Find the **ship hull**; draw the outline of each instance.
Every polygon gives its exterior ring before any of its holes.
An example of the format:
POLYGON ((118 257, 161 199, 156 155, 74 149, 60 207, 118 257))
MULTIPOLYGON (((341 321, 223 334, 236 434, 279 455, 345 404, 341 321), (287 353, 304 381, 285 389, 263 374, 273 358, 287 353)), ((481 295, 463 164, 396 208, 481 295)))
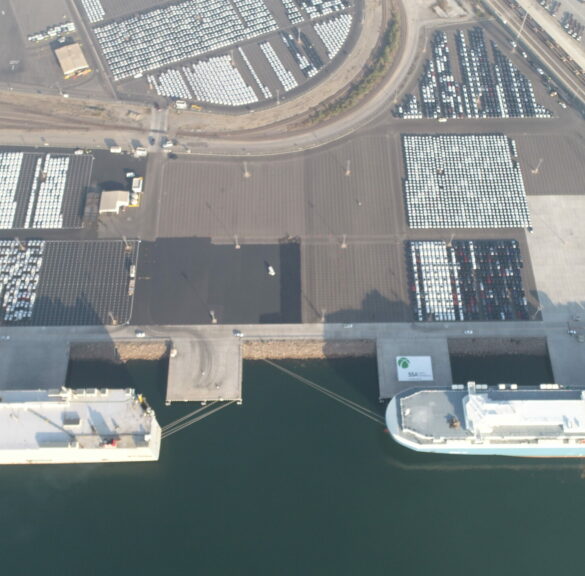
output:
POLYGON ((109 447, 105 446, 98 448, 89 448, 73 447, 16 449, 0 451, 0 465, 65 464, 140 462, 158 461, 160 452, 161 440, 161 430, 157 421, 153 419, 151 423, 150 438, 148 444, 143 446, 130 448, 109 447))
POLYGON ((123 451, 119 450, 113 453, 104 454, 103 450, 84 453, 76 449, 65 449, 49 454, 22 453, 9 457, 4 457, 0 458, 0 465, 65 464, 71 464, 135 462, 158 461, 158 455, 151 453, 146 453, 140 454, 135 451, 123 451))
POLYGON ((388 405, 386 413, 386 422, 388 430, 395 441, 405 447, 417 452, 460 455, 482 455, 518 457, 527 458, 585 458, 585 444, 567 445, 562 442, 551 442, 547 445, 532 443, 508 443, 499 445, 494 443, 487 444, 451 441, 447 442, 416 442, 411 440, 403 435, 399 422, 397 401, 394 397, 388 405))

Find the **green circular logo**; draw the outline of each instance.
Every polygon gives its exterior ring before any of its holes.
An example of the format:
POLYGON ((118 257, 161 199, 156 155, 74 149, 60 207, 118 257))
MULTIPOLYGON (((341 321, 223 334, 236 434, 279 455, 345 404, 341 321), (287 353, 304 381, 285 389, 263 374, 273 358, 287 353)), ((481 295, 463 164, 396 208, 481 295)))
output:
POLYGON ((397 362, 399 367, 403 369, 407 369, 409 366, 410 365, 410 361, 405 357, 402 357, 397 360, 397 362))

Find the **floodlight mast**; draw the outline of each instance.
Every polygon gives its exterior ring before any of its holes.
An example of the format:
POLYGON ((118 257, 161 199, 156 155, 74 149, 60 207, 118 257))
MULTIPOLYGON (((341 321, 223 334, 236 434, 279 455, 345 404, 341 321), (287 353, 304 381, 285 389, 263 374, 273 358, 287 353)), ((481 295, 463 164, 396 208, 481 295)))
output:
POLYGON ((516 46, 513 46, 513 48, 512 52, 514 52, 516 48, 519 40, 522 33, 528 16, 528 12, 526 11, 519 30, 515 40, 516 44, 516 46))
POLYGON ((539 174, 539 171, 543 161, 543 158, 540 158, 536 167, 533 169, 531 171, 532 174, 537 175, 539 174))

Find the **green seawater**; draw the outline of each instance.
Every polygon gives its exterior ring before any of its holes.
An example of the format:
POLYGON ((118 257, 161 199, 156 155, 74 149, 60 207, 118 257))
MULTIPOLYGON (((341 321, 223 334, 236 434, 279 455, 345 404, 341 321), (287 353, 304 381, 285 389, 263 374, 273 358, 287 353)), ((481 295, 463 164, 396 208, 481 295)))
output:
MULTIPOLYGON (((539 575, 583 573, 581 521, 585 507, 585 466, 576 460, 533 460, 417 454, 395 444, 381 426, 260 361, 244 365, 244 406, 232 405, 164 441, 159 463, 8 467, 0 468, 0 564, 5 575, 375 575, 539 575)), ((116 367, 85 362, 71 367, 69 385, 134 387, 147 394, 163 426, 197 406, 163 406, 166 365, 138 362, 116 367)), ((382 414, 377 398, 377 375, 375 359, 280 363, 287 368, 382 414)), ((494 379, 511 381, 528 370, 539 379, 548 369, 545 361, 519 358, 510 368, 494 362, 483 370, 505 370, 494 379)), ((476 381, 489 381, 491 374, 483 373, 476 381)), ((472 370, 455 362, 454 370, 472 370)))

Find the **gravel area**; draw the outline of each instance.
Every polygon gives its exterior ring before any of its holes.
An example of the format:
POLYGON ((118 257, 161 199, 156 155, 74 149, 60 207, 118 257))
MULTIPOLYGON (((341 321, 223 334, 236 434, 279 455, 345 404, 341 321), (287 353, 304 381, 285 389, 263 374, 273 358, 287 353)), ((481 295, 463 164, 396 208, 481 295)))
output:
POLYGON ((244 341, 242 352, 244 360, 277 359, 316 359, 369 356, 376 356, 376 342, 372 340, 339 341, 305 340, 298 341, 270 340, 268 341, 244 341))
POLYGON ((70 361, 91 360, 99 360, 117 363, 123 363, 132 360, 159 360, 165 357, 169 354, 169 341, 158 340, 157 341, 135 342, 131 341, 111 342, 89 343, 80 342, 72 344, 70 350, 70 361))

